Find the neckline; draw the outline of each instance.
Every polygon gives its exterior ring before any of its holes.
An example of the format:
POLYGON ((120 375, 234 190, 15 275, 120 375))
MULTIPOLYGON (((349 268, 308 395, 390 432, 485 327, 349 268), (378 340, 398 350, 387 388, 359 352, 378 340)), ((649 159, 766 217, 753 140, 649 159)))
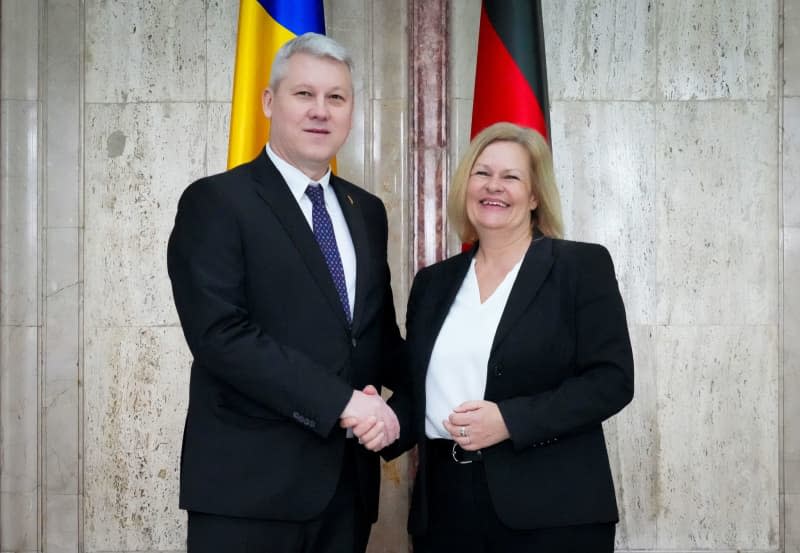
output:
POLYGON ((510 286, 509 281, 514 281, 524 259, 526 255, 523 255, 507 273, 502 280, 488 297, 483 301, 481 301, 480 294, 480 289, 476 271, 476 260, 474 256, 471 260, 469 269, 470 281, 470 285, 472 289, 471 295, 478 307, 485 307, 492 303, 494 298, 498 297, 498 293, 510 286))

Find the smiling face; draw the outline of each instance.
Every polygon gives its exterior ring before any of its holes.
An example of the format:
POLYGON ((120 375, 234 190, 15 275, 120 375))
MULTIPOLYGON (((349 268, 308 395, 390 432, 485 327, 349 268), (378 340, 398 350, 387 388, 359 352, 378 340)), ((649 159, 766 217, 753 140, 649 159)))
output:
POLYGON ((532 187, 529 157, 527 151, 518 143, 506 141, 498 141, 490 144, 483 150, 474 163, 467 183, 466 198, 466 211, 467 217, 481 239, 489 233, 500 234, 512 239, 532 232, 531 221, 531 212, 538 204, 532 187))
POLYGON ((353 106, 353 90, 350 72, 346 64, 327 57, 317 57, 304 53, 296 53, 289 58, 285 77, 276 86, 265 91, 262 99, 264 114, 271 119, 269 140, 271 148, 282 158, 314 180, 321 178, 328 169, 329 162, 336 154, 348 136, 351 126, 353 106))

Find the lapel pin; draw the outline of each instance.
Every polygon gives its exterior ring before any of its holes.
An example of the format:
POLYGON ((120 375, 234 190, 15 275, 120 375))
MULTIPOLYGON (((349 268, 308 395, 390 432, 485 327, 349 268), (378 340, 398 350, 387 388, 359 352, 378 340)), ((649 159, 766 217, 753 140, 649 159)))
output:
POLYGON ((354 202, 352 198, 348 193, 346 196, 351 205, 354 205, 354 202))

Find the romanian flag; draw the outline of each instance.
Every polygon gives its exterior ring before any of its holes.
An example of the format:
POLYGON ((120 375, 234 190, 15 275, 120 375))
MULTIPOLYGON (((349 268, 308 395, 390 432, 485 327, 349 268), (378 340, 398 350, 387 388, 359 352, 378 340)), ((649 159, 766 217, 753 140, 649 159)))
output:
POLYGON ((323 0, 240 0, 240 6, 231 116, 228 161, 228 169, 254 159, 266 143, 269 132, 269 122, 263 114, 262 103, 262 94, 269 81, 271 65, 276 52, 286 42, 297 36, 307 32, 325 33, 323 0))
POLYGON ((541 0, 482 0, 471 133, 472 137, 491 124, 501 121, 506 121, 538 130, 546 139, 549 135, 549 112, 543 28, 541 10, 541 0))

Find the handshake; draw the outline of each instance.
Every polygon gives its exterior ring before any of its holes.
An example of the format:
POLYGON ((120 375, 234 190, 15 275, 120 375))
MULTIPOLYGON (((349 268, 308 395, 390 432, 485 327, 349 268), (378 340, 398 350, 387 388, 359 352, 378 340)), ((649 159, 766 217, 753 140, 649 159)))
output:
POLYGON ((340 427, 351 429, 353 434, 366 449, 376 452, 391 444, 399 438, 400 432, 400 426, 394 411, 387 405, 374 386, 368 384, 363 391, 355 390, 340 416, 340 427))

